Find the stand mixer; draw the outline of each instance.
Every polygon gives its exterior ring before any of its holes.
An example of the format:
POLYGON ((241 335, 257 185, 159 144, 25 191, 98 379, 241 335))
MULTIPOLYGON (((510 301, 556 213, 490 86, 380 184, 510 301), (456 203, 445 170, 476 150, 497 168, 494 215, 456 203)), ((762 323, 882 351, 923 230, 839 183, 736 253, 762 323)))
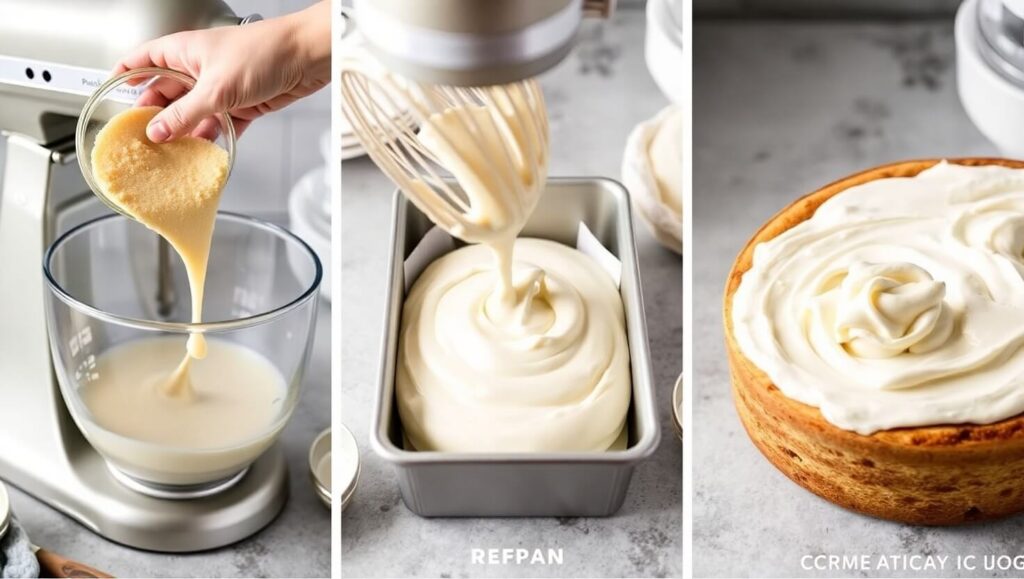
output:
POLYGON ((267 525, 281 509, 287 496, 287 473, 281 450, 276 445, 260 457, 237 485, 217 494, 184 500, 160 499, 135 492, 118 483, 72 421, 56 383, 46 328, 42 266, 45 248, 61 233, 108 210, 85 186, 75 160, 74 134, 77 118, 86 99, 107 78, 117 59, 145 40, 183 30, 244 24, 260 17, 238 18, 221 0, 95 0, 89 3, 70 0, 0 0, 0 127, 7 140, 0 204, 0 325, 0 477, 77 520, 87 528, 120 544, 156 551, 173 552, 205 550, 239 541, 267 525))
POLYGON ((955 27, 957 87, 960 100, 968 116, 982 134, 992 142, 1005 157, 1018 158, 1024 156, 1024 64, 1024 3, 1019 0, 963 0, 957 12, 955 27))
MULTIPOLYGON (((466 219, 471 203, 442 177, 450 172, 418 141, 424 127, 439 128, 430 120, 447 109, 468 110, 482 106, 494 111, 507 107, 508 118, 499 119, 497 115, 454 115, 456 133, 471 139, 482 133, 525 132, 543 142, 546 155, 548 126, 539 85, 530 79, 560 62, 573 47, 577 31, 584 15, 609 17, 614 8, 614 0, 552 0, 548 2, 523 2, 519 0, 355 0, 355 17, 370 53, 389 71, 406 78, 397 82, 391 74, 379 75, 375 65, 353 59, 342 66, 341 81, 342 110, 363 147, 380 169, 429 217, 444 229, 480 234, 466 219), (511 127, 517 119, 525 124, 511 127), (412 113, 395 115, 395 110, 412 113)), ((516 155, 506 148, 502 159, 487 159, 494 174, 511 175, 505 182, 516 200, 529 200, 520 211, 531 212, 538 192, 518 191, 520 184, 503 161, 511 161, 516 155)), ((527 167, 537 159, 525 160, 527 167)))
POLYGON ((476 86, 504 84, 536 76, 560 62, 571 50, 583 16, 609 17, 614 10, 615 0, 490 0, 483 2, 476 0, 354 0, 354 7, 358 25, 373 55, 389 70, 419 82, 460 86, 476 86))

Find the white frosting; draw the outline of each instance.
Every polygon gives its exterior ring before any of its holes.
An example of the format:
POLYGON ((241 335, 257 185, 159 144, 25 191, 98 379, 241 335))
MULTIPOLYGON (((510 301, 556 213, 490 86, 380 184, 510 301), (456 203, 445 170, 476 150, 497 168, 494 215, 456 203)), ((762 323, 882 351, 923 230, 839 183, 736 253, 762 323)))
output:
POLYGON ((671 105, 659 112, 655 117, 637 125, 628 138, 623 158, 622 174, 624 183, 630 191, 637 212, 662 244, 678 253, 682 253, 682 139, 682 107, 671 105))
POLYGON ((788 397, 819 408, 825 419, 839 427, 865 434, 885 429, 943 424, 992 423, 1024 412, 1024 200, 1024 171, 995 166, 969 167, 941 163, 912 178, 880 179, 846 190, 822 204, 811 218, 755 248, 752 268, 745 275, 733 298, 732 328, 741 349, 788 397))
POLYGON ((610 449, 623 431, 630 399, 630 369, 622 301, 612 279, 594 260, 572 248, 549 240, 517 239, 514 248, 516 259, 512 274, 517 303, 511 310, 500 305, 491 255, 482 244, 461 248, 433 262, 418 278, 406 300, 403 312, 397 380, 397 398, 404 432, 415 449, 475 452, 601 451, 610 449))
POLYGON ((683 138, 682 125, 682 107, 674 107, 662 120, 651 140, 647 151, 652 174, 657 184, 659 196, 663 204, 667 206, 675 216, 682 216, 682 142, 683 138))
POLYGON ((811 310, 813 322, 828 331, 813 334, 841 345, 853 355, 865 358, 884 358, 896 356, 905 352, 924 353, 940 347, 951 335, 953 328, 953 317, 945 300, 945 284, 934 280, 927 271, 910 263, 891 263, 875 264, 856 262, 826 277, 811 310))

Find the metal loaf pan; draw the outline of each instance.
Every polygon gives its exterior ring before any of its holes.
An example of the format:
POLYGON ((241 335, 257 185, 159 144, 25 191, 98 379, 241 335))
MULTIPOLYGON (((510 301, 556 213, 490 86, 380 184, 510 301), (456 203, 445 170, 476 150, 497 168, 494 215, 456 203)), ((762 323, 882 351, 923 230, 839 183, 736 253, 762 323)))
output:
POLYGON ((610 516, 622 506, 635 465, 653 454, 661 438, 655 410, 653 382, 628 194, 623 186, 610 179, 576 178, 551 178, 534 214, 523 231, 523 236, 546 238, 575 247, 579 222, 585 223, 600 241, 622 261, 621 288, 631 361, 632 395, 628 421, 629 445, 625 450, 596 453, 466 453, 405 451, 402 447, 402 429, 394 395, 399 333, 404 297, 404 261, 433 224, 397 191, 395 196, 392 237, 379 388, 370 439, 375 451, 396 468, 403 500, 414 513, 426 516, 610 516))

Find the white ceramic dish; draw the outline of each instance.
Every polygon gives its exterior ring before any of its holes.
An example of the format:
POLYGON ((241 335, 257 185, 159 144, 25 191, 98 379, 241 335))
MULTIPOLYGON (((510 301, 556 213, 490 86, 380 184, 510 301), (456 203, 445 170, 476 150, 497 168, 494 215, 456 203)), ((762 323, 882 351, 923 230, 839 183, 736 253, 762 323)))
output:
POLYGON ((1024 82, 1015 81, 992 66, 983 53, 980 44, 984 42, 980 28, 979 17, 993 17, 980 11, 987 7, 978 0, 966 0, 959 7, 955 23, 956 63, 957 83, 960 100, 968 116, 982 134, 998 147, 1004 156, 1015 158, 1024 158, 1024 82))
POLYGON ((648 0, 646 12, 647 20, 645 44, 645 55, 648 68, 656 83, 668 99, 677 104, 682 104, 684 100, 684 76, 681 72, 680 65, 683 60, 682 0, 648 0))
POLYGON ((4 537, 10 525, 11 512, 9 498, 5 485, 0 481, 0 540, 4 537))
POLYGON ((366 155, 366 151, 362 147, 358 145, 350 148, 342 148, 341 155, 341 161, 349 160, 361 157, 366 155))
MULTIPOLYGON (((661 244, 678 253, 682 254, 682 216, 677 214, 663 202, 651 168, 648 151, 651 142, 663 122, 673 111, 675 105, 669 105, 652 118, 636 126, 628 138, 623 156, 622 169, 622 180, 628 189, 637 212, 661 244)), ((682 159, 680 159, 679 179, 682 180, 682 159)))
POLYGON ((359 450, 353 435, 344 425, 339 425, 336 439, 338 450, 331 455, 338 463, 338 476, 337 487, 342 489, 341 493, 343 510, 349 505, 357 487, 361 468, 359 450))
POLYGON ((329 457, 328 462, 333 458, 331 449, 332 443, 332 428, 327 428, 316 437, 311 445, 308 458, 311 480, 318 497, 327 508, 331 509, 332 497, 331 480, 323 478, 320 466, 325 457, 329 457))
POLYGON ((672 398, 672 408, 673 424, 675 428, 677 436, 682 440, 683 434, 682 418, 683 390, 683 377, 681 373, 674 386, 672 398))

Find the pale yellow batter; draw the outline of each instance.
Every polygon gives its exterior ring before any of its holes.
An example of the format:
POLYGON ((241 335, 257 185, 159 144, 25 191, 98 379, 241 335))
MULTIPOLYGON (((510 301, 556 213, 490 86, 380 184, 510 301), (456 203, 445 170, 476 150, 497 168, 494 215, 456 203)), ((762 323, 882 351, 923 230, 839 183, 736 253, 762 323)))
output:
MULTIPOLYGON (((126 110, 112 118, 98 134, 92 152, 93 171, 107 198, 129 215, 164 237, 179 254, 185 263, 191 290, 193 323, 201 323, 203 295, 209 252, 219 200, 229 171, 228 152, 209 140, 188 136, 165 144, 154 144, 145 136, 146 125, 159 111, 160 107, 139 107, 126 110)), ((195 334, 189 339, 188 350, 193 358, 202 358, 205 354, 205 342, 201 334, 195 334)))
POLYGON ((128 341, 107 350, 97 358, 93 373, 97 379, 85 383, 79 393, 93 420, 83 428, 88 438, 122 469, 143 479, 169 483, 193 483, 233 474, 253 460, 272 442, 276 423, 283 425, 286 380, 269 360, 249 348, 218 339, 208 340, 208 354, 203 360, 194 360, 189 367, 191 394, 189 398, 167 396, 162 391, 168 375, 180 362, 180 339, 172 335, 128 341))
MULTIPOLYGON (((182 258, 188 275, 192 302, 192 323, 201 323, 204 288, 210 247, 219 200, 229 171, 228 152, 211 141, 189 136, 164 144, 151 143, 145 133, 148 122, 162 109, 151 106, 132 108, 115 115, 98 133, 92 153, 92 165, 95 176, 107 199, 128 214, 166 239, 182 258)), ((164 389, 171 394, 188 397, 191 391, 188 374, 189 358, 185 357, 167 382, 164 389)), ((190 358, 204 358, 207 349, 204 335, 197 333, 190 336, 187 346, 190 358)))
MULTIPOLYGON (((167 336, 136 340, 121 344, 99 355, 93 377, 80 391, 90 419, 79 423, 90 442, 123 471, 146 480, 170 484, 191 484, 205 482, 237 473, 267 448, 284 422, 285 380, 271 362, 246 347, 192 333, 187 342, 187 354, 181 354, 179 337, 167 336)), ((229 170, 228 152, 210 141, 188 136, 165 144, 154 144, 144 135, 147 124, 160 109, 154 106, 128 109, 112 118, 97 135, 91 161, 96 179, 107 200, 166 239, 184 261, 190 286, 193 324, 201 322, 204 287, 217 207, 229 170)))
POLYGON ((398 405, 404 432, 415 449, 478 452, 602 451, 625 446, 622 436, 631 394, 630 366, 621 298, 610 276, 591 258, 570 247, 547 240, 519 238, 515 244, 516 260, 512 279, 518 301, 512 311, 501 307, 496 297, 493 267, 487 248, 477 245, 461 248, 433 262, 417 280, 407 297, 403 311, 397 380, 398 405))
MULTIPOLYGON (((625 447, 625 425, 632 389, 622 301, 612 279, 593 259, 570 247, 547 240, 517 238, 535 208, 547 180, 548 138, 527 119, 544 112, 542 102, 531 102, 527 92, 512 89, 492 106, 453 107, 429 117, 419 132, 419 141, 455 178, 471 204, 457 224, 438 223, 453 235, 475 244, 455 251, 433 262, 415 282, 404 304, 396 384, 398 405, 407 441, 416 450, 500 452, 601 451, 625 447)), ((435 198, 424 196, 429 215, 435 198)))
POLYGON ((542 103, 528 102, 526 93, 510 92, 493 107, 478 106, 451 108, 431 116, 419 131, 419 140, 452 174, 469 200, 469 209, 455 226, 448 228, 451 234, 470 243, 482 243, 493 251, 499 283, 497 291, 504 308, 514 308, 515 302, 512 285, 512 247, 515 239, 532 213, 543 191, 547 173, 547 136, 530 129, 529 124, 517 121, 517 115, 527 115, 532 107, 540 107, 543 115, 542 103))

